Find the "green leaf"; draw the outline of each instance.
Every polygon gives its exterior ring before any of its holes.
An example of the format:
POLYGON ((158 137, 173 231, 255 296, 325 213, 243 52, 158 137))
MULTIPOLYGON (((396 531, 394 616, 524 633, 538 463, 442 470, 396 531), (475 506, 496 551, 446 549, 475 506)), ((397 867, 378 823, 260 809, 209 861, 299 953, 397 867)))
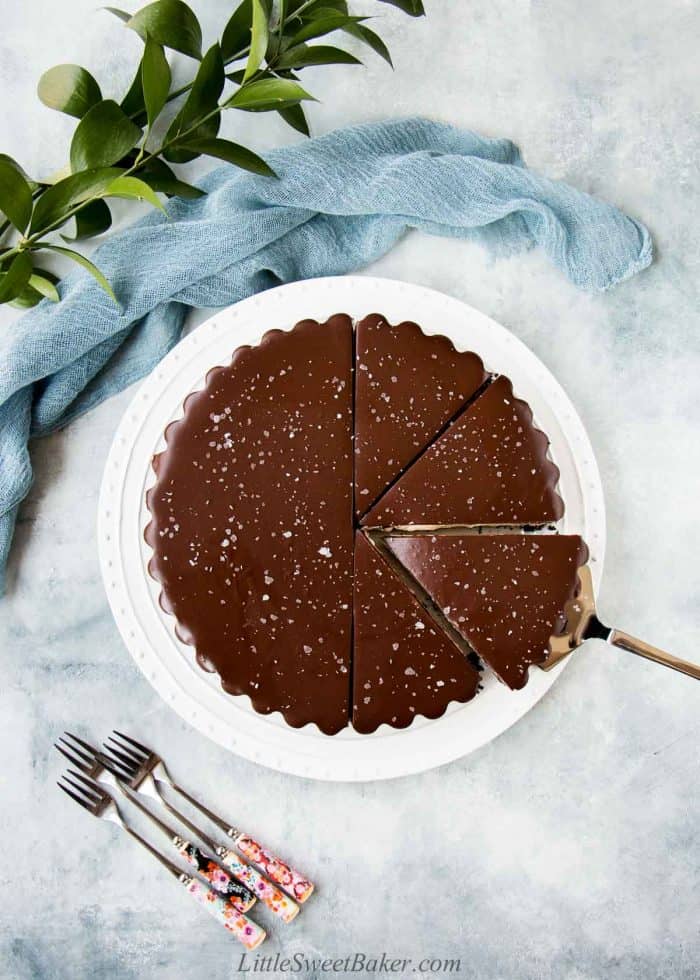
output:
POLYGON ((14 299, 25 289, 32 273, 32 262, 28 252, 21 252, 15 256, 6 272, 0 274, 0 304, 8 302, 14 299))
POLYGON ((176 178, 171 179, 156 177, 150 175, 142 178, 155 190, 165 194, 169 197, 180 197, 184 199, 195 199, 206 196, 206 192, 195 186, 187 183, 176 178))
POLYGON ((83 267, 92 275, 107 294, 120 306, 111 286, 103 274, 88 258, 73 250, 60 246, 44 243, 40 243, 41 247, 65 256, 83 267))
POLYGON ((147 166, 139 172, 140 178, 150 186, 153 190, 164 193, 169 196, 176 196, 188 199, 193 199, 205 196, 205 192, 194 186, 178 179, 172 169, 162 159, 154 158, 148 162, 147 166))
POLYGON ((58 302, 60 298, 56 285, 59 279, 52 272, 39 268, 35 268, 30 277, 26 286, 11 300, 11 305, 16 308, 25 309, 35 306, 45 297, 52 302, 58 302))
POLYGON ((0 160, 0 210, 20 233, 24 232, 31 218, 33 202, 31 189, 29 184, 16 163, 8 157, 2 156, 0 160))
POLYGON ((196 155, 183 149, 177 140, 180 134, 185 133, 188 139, 216 137, 220 122, 220 113, 216 113, 197 126, 198 121, 217 108, 219 99, 225 82, 224 66, 219 45, 215 44, 208 51, 202 61, 187 99, 171 124, 166 135, 166 141, 175 141, 175 145, 168 147, 163 154, 168 161, 179 163, 189 162, 196 155))
POLYGON ((125 23, 131 19, 132 15, 131 13, 122 10, 111 6, 107 6, 101 9, 103 9, 111 13, 125 23))
POLYGON ((252 0, 243 0, 231 16, 222 34, 221 43, 222 55, 225 62, 233 61, 233 56, 247 48, 251 37, 252 13, 252 0))
POLYGON ((86 205, 75 214, 76 232, 74 236, 60 236, 66 241, 72 241, 81 240, 97 236, 108 230, 112 222, 112 216, 108 205, 100 198, 86 205))
POLYGON ((284 79, 262 79, 247 84, 238 89, 225 105, 238 109, 257 110, 277 109, 291 105, 307 100, 317 101, 296 82, 284 79))
POLYGON ((212 110, 217 106, 225 81, 225 74, 221 50, 219 44, 214 44, 205 55, 200 65, 187 99, 175 118, 168 132, 170 138, 192 126, 199 118, 212 110))
POLYGON ((136 32, 145 41, 148 36, 163 46, 197 59, 201 59, 202 39, 201 28, 196 16, 187 4, 179 0, 157 0, 140 10, 126 22, 126 26, 136 32))
POLYGON ((277 109, 280 115, 292 128, 306 136, 310 136, 310 131, 307 119, 302 106, 297 104, 277 109))
POLYGON ((225 139, 201 139, 189 142, 185 145, 198 153, 224 160, 241 168, 254 173, 267 176, 275 176, 275 173, 263 159, 247 148, 225 139))
POLYGON ((134 176, 119 176, 106 189, 105 196, 132 199, 145 200, 154 207, 165 212, 164 206, 152 188, 144 181, 134 176))
POLYGON ((261 0, 252 0, 252 18, 250 51, 245 70, 244 81, 248 79, 258 71, 266 52, 268 43, 268 16, 261 0))
POLYGON ((118 161, 130 151, 142 135, 142 130, 132 122, 117 103, 111 100, 105 100, 92 107, 80 121, 73 136, 70 149, 71 167, 74 173, 93 168, 108 167, 118 161))
POLYGON ((34 288, 28 284, 24 288, 10 303, 13 308, 20 309, 28 309, 34 307, 42 300, 43 296, 34 288))
POLYGON ((423 5, 422 0, 379 0, 379 2, 387 3, 398 8, 413 17, 424 16, 425 12, 423 5))
POLYGON ((171 71, 162 46, 149 36, 146 39, 144 52, 141 64, 142 86, 149 128, 151 127, 165 105, 170 90, 171 78, 171 71))
POLYGON ((146 112, 144 98, 142 79, 142 62, 140 62, 131 84, 127 92, 121 101, 120 105, 126 115, 133 119, 139 126, 146 122, 146 112))
POLYGON ((360 23, 367 18, 350 16, 330 10, 308 22, 297 32, 293 36, 290 41, 290 45, 294 46, 308 40, 323 36, 333 31, 342 29, 349 25, 360 23))
POLYGON ((114 179, 124 172, 118 168, 98 168, 78 173, 61 180, 43 192, 36 202, 30 228, 30 234, 42 231, 57 222, 75 206, 92 197, 104 196, 106 189, 114 179))
POLYGON ((318 65, 343 64, 357 65, 362 63, 355 56, 343 50, 332 46, 322 45, 309 46, 301 44, 284 52, 277 61, 277 68, 299 68, 318 65))
POLYGON ((48 274, 42 270, 37 270, 30 276, 28 285, 42 296, 53 302, 58 302, 60 298, 55 283, 52 279, 48 278, 48 274))
POLYGON ((100 87, 92 75, 85 69, 77 65, 69 64, 62 64, 47 70, 41 77, 38 84, 38 97, 48 107, 81 119, 90 109, 102 99, 100 87))
POLYGON ((0 153, 0 161, 8 164, 22 176, 29 186, 32 193, 41 188, 39 187, 46 185, 47 181, 38 182, 32 179, 21 166, 21 165, 10 156, 4 153, 0 153))
POLYGON ((356 24, 352 25, 347 25, 342 29, 350 35, 357 38, 366 44, 389 64, 393 69, 393 62, 389 51, 386 45, 380 36, 375 32, 363 24, 356 24))

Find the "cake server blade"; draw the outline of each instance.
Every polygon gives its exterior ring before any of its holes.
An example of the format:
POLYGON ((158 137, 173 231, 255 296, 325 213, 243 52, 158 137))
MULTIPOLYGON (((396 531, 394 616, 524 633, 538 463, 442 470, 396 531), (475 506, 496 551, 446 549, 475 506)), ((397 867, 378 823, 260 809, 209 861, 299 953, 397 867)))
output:
POLYGON ((597 616, 592 578, 589 567, 585 566, 579 569, 580 590, 578 595, 565 606, 566 623, 565 632, 550 638, 550 656, 539 666, 546 671, 551 669, 588 639, 600 639, 615 647, 625 650, 694 678, 700 680, 700 666, 683 660, 622 631, 605 625, 597 616))

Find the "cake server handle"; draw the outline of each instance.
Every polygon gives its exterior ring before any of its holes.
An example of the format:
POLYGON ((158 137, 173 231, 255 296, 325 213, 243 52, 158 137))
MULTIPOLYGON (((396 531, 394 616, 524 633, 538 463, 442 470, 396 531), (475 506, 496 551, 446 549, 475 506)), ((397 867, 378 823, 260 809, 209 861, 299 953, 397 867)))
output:
POLYGON ((611 629, 607 638, 607 642, 614 647, 620 648, 654 662, 675 670, 693 678, 700 680, 700 666, 683 660, 620 630, 611 629))

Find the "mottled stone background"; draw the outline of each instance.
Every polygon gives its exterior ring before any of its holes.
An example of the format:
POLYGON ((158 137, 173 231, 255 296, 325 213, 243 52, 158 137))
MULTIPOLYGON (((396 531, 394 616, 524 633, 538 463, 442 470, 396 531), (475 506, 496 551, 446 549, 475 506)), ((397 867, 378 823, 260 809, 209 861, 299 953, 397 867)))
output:
MULTIPOLYGON (((94 524, 101 470, 114 430, 131 394, 127 392, 34 449, 37 483, 22 512, 7 598, 0 602, 3 860, 0 923, 0 973, 14 980, 230 977, 239 975, 239 950, 133 845, 70 806, 54 787, 60 765, 50 743, 66 725, 99 735, 114 724, 148 733, 209 799, 303 862, 319 883, 319 896, 292 928, 278 930, 264 949, 343 957, 356 951, 407 957, 460 957, 461 976, 489 980, 691 980, 700 974, 698 776, 700 685, 594 643, 576 660, 539 707, 513 729, 475 755, 423 776, 370 785, 318 784, 276 774, 234 757, 191 730, 159 700, 124 650, 108 610, 98 570, 94 524)), ((618 204, 651 226, 659 253, 653 268, 605 296, 576 292, 537 252, 494 263, 475 245, 411 236, 370 271, 427 284, 464 299, 505 324, 534 349, 564 384, 586 423, 601 466, 609 516, 609 545, 600 606, 620 625, 698 660, 698 555, 700 551, 700 404, 698 120, 700 7, 694 0, 427 0, 429 18, 417 23, 377 4, 397 64, 395 74, 370 53, 366 69, 336 68, 306 74, 309 87, 325 96, 310 112, 315 133, 360 120, 419 112, 519 142, 530 165, 618 204)), ((77 61, 92 68, 112 95, 133 71, 140 44, 90 0, 3 2, 0 39, 1 147, 42 175, 64 163, 71 122, 40 106, 33 92, 40 71, 59 61, 77 61)), ((225 128, 261 148, 296 138, 276 120, 237 114, 225 128)), ((226 17, 230 2, 195 2, 209 37, 226 17)))

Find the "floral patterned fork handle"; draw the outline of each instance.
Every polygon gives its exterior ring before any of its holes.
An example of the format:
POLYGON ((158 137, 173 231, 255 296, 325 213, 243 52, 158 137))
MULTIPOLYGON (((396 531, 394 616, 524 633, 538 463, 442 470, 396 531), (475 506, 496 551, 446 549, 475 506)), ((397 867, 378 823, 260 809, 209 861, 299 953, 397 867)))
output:
POLYGON ((245 883, 266 906, 286 923, 291 922, 297 915, 299 911, 299 905, 250 865, 243 861, 234 850, 221 846, 216 849, 220 862, 226 867, 241 881, 245 883))
POLYGON ((218 861, 237 879, 249 888, 257 897, 264 904, 285 923, 291 922, 299 912, 299 905, 253 867, 247 863, 233 850, 225 846, 217 844, 201 827, 186 816, 149 784, 145 783, 144 791, 151 799, 155 799, 184 826, 198 837, 212 853, 216 854, 218 861))
POLYGON ((156 790, 161 796, 160 789, 163 784, 159 776, 164 776, 168 785, 215 824, 232 840, 233 844, 243 856, 298 902, 302 904, 310 897, 314 890, 315 885, 302 874, 277 857, 248 834, 232 826, 193 797, 170 777, 161 759, 158 760, 150 774, 156 790))
POLYGON ((248 911, 256 902, 256 896, 247 886, 221 867, 213 856, 203 851, 196 845, 181 836, 170 826, 157 816, 139 799, 138 794, 123 783, 115 772, 111 770, 107 759, 102 760, 102 756, 98 753, 98 759, 103 763, 108 774, 124 796, 162 832, 190 866, 219 892, 223 894, 234 909, 242 913, 248 911))
MULTIPOLYGON (((240 912, 247 912, 256 903, 256 895, 242 879, 238 880, 234 870, 233 877, 218 864, 215 858, 205 853, 185 839, 148 809, 133 791, 123 781, 109 758, 78 737, 66 732, 55 746, 78 770, 90 779, 97 780, 99 785, 106 784, 117 789, 151 821, 155 824, 188 863, 218 891, 225 895, 234 909, 240 912)), ((203 841, 215 850, 214 842, 202 837, 203 841)), ((156 792, 151 795, 159 802, 164 802, 156 792)), ((197 832, 196 828, 182 818, 185 824, 197 832)), ((179 816, 173 808, 169 807, 175 815, 179 816)))
POLYGON ((241 913, 236 911, 225 897, 194 877, 182 874, 179 879, 190 895, 230 932, 249 950, 255 950, 266 938, 265 930, 241 913))
POLYGON ((303 903, 310 897, 314 890, 314 884, 269 851, 248 835, 229 827, 228 833, 232 838, 235 846, 251 863, 255 865, 268 877, 296 899, 298 903, 303 903))
POLYGON ((126 822, 119 809, 114 798, 104 785, 79 771, 69 770, 59 782, 59 788, 92 815, 115 824, 127 833, 155 858, 185 888, 188 893, 214 917, 249 950, 257 948, 266 938, 265 930, 234 908, 226 897, 217 892, 206 883, 184 872, 165 855, 139 834, 126 822))
POLYGON ((200 876, 207 880, 216 891, 223 895, 234 909, 242 913, 246 912, 256 903, 256 896, 243 882, 238 880, 221 867, 215 859, 190 842, 180 837, 173 837, 172 842, 186 862, 194 868, 200 876))
POLYGON ((298 902, 303 904, 314 892, 314 884, 303 875, 282 861, 244 832, 233 827, 193 797, 171 777, 162 758, 146 746, 127 735, 115 730, 105 743, 106 754, 111 760, 111 764, 120 770, 119 778, 126 780, 131 789, 138 790, 145 781, 150 781, 158 794, 164 784, 169 786, 221 829, 233 842, 235 847, 265 874, 298 902))

